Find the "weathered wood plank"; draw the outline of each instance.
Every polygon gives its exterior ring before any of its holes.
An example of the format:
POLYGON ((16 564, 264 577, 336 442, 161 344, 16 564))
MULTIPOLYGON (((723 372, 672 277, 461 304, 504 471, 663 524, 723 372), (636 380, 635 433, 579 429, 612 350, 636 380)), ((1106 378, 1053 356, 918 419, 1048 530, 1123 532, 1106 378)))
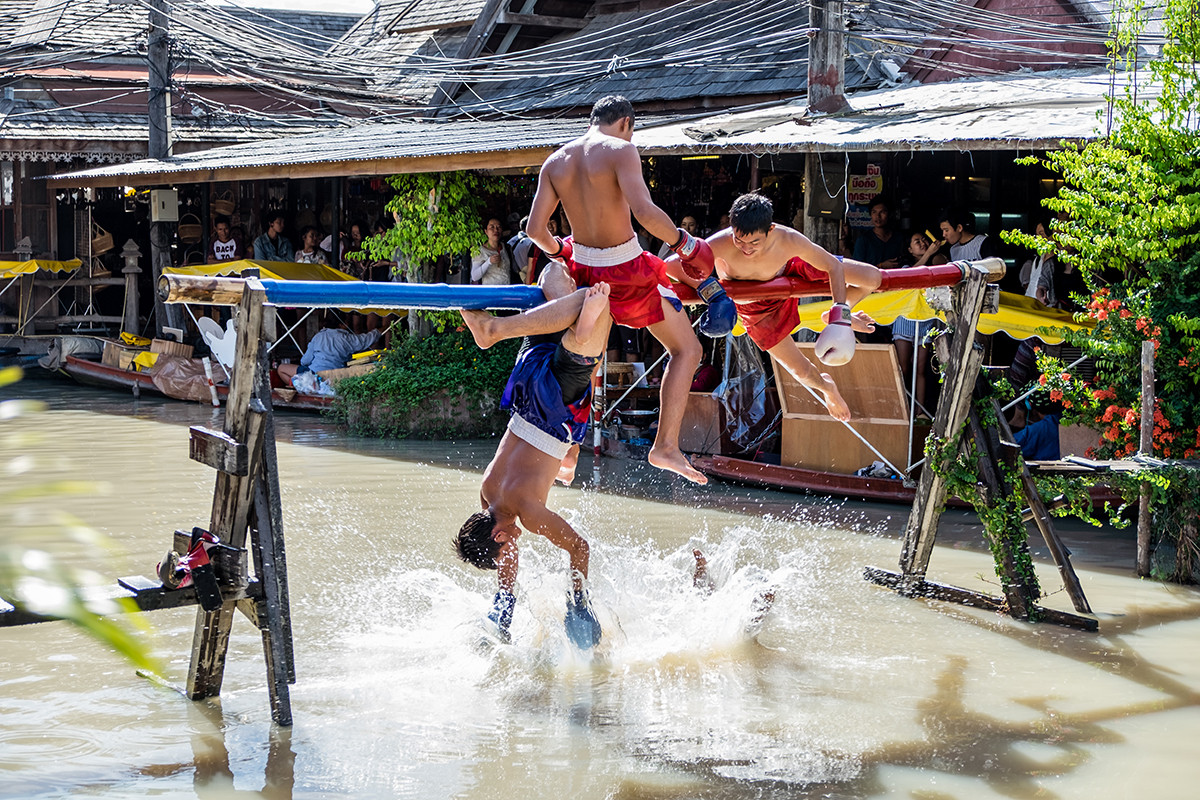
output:
MULTIPOLYGON (((949 440, 963 428, 972 399, 972 391, 984 357, 983 351, 974 341, 984 294, 990 272, 980 269, 971 269, 963 283, 954 288, 954 311, 947 314, 952 331, 949 337, 939 336, 935 347, 941 360, 946 366, 942 400, 938 405, 930 435, 936 439, 949 440)), ((946 495, 946 481, 928 465, 922 471, 914 504, 907 523, 900 561, 901 572, 913 579, 922 579, 926 573, 946 495)))
MULTIPOLYGON (((191 586, 175 590, 164 588, 157 579, 144 576, 129 576, 118 579, 117 583, 89 596, 98 599, 131 599, 139 611, 151 611, 198 605, 194 590, 191 586)), ((15 607, 7 602, 0 601, 0 627, 10 627, 35 623, 60 621, 59 618, 35 614, 15 607)), ((235 600, 262 592, 258 581, 252 581, 244 587, 223 590, 223 597, 228 600, 235 600)))
POLYGON ((243 476, 247 475, 248 454, 245 445, 236 441, 224 433, 199 426, 194 426, 190 428, 189 454, 191 459, 232 475, 243 476))
MULTIPOLYGON (((872 583, 894 589, 908 596, 917 596, 1000 612, 1005 609, 1002 599, 956 586, 922 580, 917 582, 907 581, 904 575, 874 567, 865 567, 864 578, 872 583)), ((1099 631, 1098 620, 1035 605, 1032 610, 1041 621, 1091 632, 1099 631)))

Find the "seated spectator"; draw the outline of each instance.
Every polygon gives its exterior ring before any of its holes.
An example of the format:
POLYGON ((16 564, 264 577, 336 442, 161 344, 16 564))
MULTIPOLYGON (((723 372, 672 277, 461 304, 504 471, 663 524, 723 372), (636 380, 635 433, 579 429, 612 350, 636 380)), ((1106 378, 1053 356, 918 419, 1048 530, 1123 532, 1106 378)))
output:
POLYGON ((502 226, 498 219, 491 218, 485 228, 487 239, 472 256, 471 273, 472 284, 493 285, 505 285, 510 283, 510 273, 512 266, 511 256, 501 239, 502 226))
POLYGON ((266 215, 267 230, 254 241, 251 257, 256 260, 265 261, 288 262, 294 259, 294 251, 290 243, 283 233, 285 222, 283 212, 273 212, 266 215))
POLYGON ((1021 446, 1023 457, 1027 460, 1047 461, 1061 458, 1058 416, 1052 413, 1044 414, 1035 408, 1030 407, 1027 401, 1021 401, 1006 413, 1015 443, 1021 446))
POLYGON ((231 228, 230 217, 221 215, 216 218, 215 229, 215 237, 210 243, 206 257, 206 263, 210 264, 231 261, 239 260, 245 257, 245 247, 240 237, 234 235, 231 228))
MULTIPOLYGON (((309 343, 299 364, 280 364, 277 369, 278 376, 286 384, 300 391, 306 391, 314 381, 310 379, 304 380, 305 388, 298 385, 300 378, 308 373, 316 373, 342 368, 355 353, 366 350, 376 343, 381 333, 377 328, 358 334, 350 332, 340 318, 331 313, 324 317, 322 327, 309 343)), ((311 391, 306 393, 332 393, 331 386, 327 392, 311 391)), ((313 377, 319 389, 321 382, 317 376, 313 377)))
POLYGON ((328 258, 325 253, 318 245, 320 237, 319 231, 314 226, 307 226, 301 231, 302 249, 295 251, 293 260, 298 263, 319 264, 329 265, 328 258))

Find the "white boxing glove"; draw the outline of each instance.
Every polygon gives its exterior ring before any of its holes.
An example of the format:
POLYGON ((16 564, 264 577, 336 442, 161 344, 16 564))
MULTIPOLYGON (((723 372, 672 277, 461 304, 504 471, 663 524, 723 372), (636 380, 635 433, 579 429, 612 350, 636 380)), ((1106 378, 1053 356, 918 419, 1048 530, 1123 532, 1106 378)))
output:
POLYGON ((853 356, 856 341, 852 326, 851 308, 846 303, 835 303, 830 310, 828 325, 818 337, 815 348, 816 355, 823 364, 830 366, 838 366, 848 363, 853 356))

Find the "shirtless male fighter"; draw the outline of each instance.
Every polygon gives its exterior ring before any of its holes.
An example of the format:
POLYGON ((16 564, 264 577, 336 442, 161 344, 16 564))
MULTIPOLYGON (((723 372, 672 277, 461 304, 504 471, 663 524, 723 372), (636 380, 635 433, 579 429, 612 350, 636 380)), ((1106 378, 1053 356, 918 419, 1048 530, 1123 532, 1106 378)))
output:
MULTIPOLYGON (((588 132, 554 152, 542 166, 526 232, 546 254, 566 263, 580 287, 606 281, 611 288, 609 301, 612 320, 631 328, 647 327, 671 355, 662 380, 658 434, 647 460, 656 467, 673 471, 697 483, 707 483, 705 476, 693 468, 679 448, 678 438, 692 379, 703 353, 681 304, 671 288, 661 260, 641 249, 632 227, 631 214, 654 236, 670 244, 683 265, 697 264, 696 271, 712 274, 712 255, 706 243, 674 225, 669 216, 654 204, 642 174, 640 156, 631 141, 634 125, 633 107, 625 97, 609 96, 594 103, 588 132), (560 240, 549 233, 548 222, 560 202, 572 227, 573 239, 560 240)), ((482 312, 462 312, 478 344, 486 348, 499 339, 561 329, 568 323, 560 316, 571 312, 571 304, 563 304, 552 314, 544 306, 522 315, 495 318, 482 312)), ((733 326, 736 312, 715 278, 697 283, 697 291, 710 304, 699 327, 707 335, 724 336, 733 326)))
MULTIPOLYGON (((736 280, 766 281, 781 276, 795 276, 813 280, 828 278, 834 306, 822 315, 828 324, 817 340, 816 354, 823 363, 837 366, 850 360, 854 347, 854 330, 868 332, 874 329, 874 320, 864 312, 851 312, 852 307, 881 284, 880 270, 868 264, 834 256, 796 230, 773 222, 773 207, 769 198, 753 193, 740 196, 730 209, 730 227, 707 238, 713 251, 717 276, 723 281, 736 280)), ((790 335, 799 323, 796 298, 736 303, 738 315, 750 338, 801 383, 819 393, 833 418, 849 421, 850 410, 829 374, 820 372, 801 352, 790 335)), ((710 276, 698 273, 695 266, 672 258, 667 261, 668 273, 691 286, 710 276)))
MULTIPOLYGON (((543 536, 569 554, 572 584, 565 620, 567 634, 580 649, 589 649, 600 639, 601 629, 592 611, 584 583, 588 575, 589 545, 563 518, 546 508, 548 493, 556 478, 569 484, 580 444, 587 430, 592 377, 608 339, 609 287, 601 282, 585 290, 581 309, 573 327, 558 335, 543 335, 526 339, 503 394, 502 405, 511 410, 510 423, 484 476, 481 491, 482 511, 473 514, 462 527, 453 543, 460 558, 480 569, 498 569, 499 586, 489 616, 506 642, 515 602, 514 590, 518 569, 518 540, 522 527, 543 536)), ((548 299, 570 296, 576 287, 562 265, 553 262, 543 271, 540 282, 548 299)))

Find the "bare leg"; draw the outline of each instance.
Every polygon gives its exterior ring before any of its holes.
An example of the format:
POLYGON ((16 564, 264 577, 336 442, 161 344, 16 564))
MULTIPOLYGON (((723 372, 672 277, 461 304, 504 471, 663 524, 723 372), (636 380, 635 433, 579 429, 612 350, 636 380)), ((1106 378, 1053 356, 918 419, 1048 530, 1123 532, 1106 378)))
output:
POLYGON ((702 350, 685 313, 676 310, 664 298, 663 303, 665 320, 650 326, 650 331, 663 345, 671 355, 660 386, 660 411, 658 431, 647 460, 654 466, 674 472, 698 484, 707 484, 707 478, 693 467, 679 448, 678 441, 691 382, 700 362, 702 350))
POLYGON ((561 340, 564 348, 580 355, 591 357, 599 357, 604 351, 607 341, 612 320, 609 311, 609 301, 610 287, 606 282, 600 282, 594 286, 587 288, 583 306, 578 319, 572 327, 568 329, 561 340))
POLYGON ((512 316, 496 317, 485 311, 464 309, 460 311, 478 346, 482 349, 487 349, 498 342, 507 339, 556 332, 567 329, 579 315, 586 290, 578 290, 573 293, 512 316))
POLYGON ((280 364, 277 368, 277 373, 282 382, 286 385, 292 387, 292 380, 296 373, 299 365, 289 363, 287 364, 280 364))
POLYGON ((715 585, 711 577, 708 572, 706 559, 702 552, 698 549, 694 549, 693 553, 695 564, 693 578, 693 586, 705 594, 711 594, 715 589, 715 585))
POLYGON ((819 372, 815 366, 804 356, 796 346, 790 336, 769 350, 769 354, 799 382, 815 391, 822 397, 831 416, 840 421, 849 421, 851 414, 849 408, 833 380, 828 374, 819 372))

